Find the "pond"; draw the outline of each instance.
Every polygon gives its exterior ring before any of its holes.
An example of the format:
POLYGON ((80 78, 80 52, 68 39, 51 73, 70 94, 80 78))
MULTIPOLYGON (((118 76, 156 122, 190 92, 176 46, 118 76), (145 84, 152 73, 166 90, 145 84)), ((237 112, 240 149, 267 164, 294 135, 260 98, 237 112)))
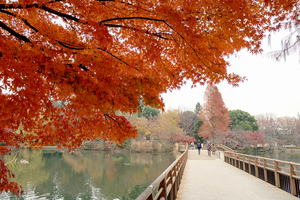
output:
MULTIPOLYGON (((20 199, 66 199, 64 200, 82 199, 121 200, 134 199, 147 187, 179 156, 178 153, 164 153, 154 154, 148 153, 144 154, 138 153, 117 153, 94 151, 76 151, 73 155, 66 151, 47 151, 21 150, 17 152, 13 152, 11 156, 4 157, 5 162, 11 161, 15 155, 19 162, 22 158, 30 162, 28 165, 24 164, 21 169, 19 168, 14 169, 15 178, 13 180, 23 187, 24 192, 20 199)), ((15 195, 8 193, 1 193, 0 199, 6 200, 19 199, 15 195)))

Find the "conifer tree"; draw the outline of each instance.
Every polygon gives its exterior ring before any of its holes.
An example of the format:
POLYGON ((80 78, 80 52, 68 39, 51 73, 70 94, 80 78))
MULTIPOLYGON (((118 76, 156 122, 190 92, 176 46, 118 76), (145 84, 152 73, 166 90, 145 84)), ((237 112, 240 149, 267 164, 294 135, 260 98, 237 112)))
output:
POLYGON ((199 136, 210 140, 211 139, 217 134, 223 134, 225 130, 230 130, 229 126, 231 122, 228 109, 225 106, 222 96, 217 87, 218 86, 212 85, 208 85, 205 92, 204 100, 204 104, 201 108, 201 109, 199 113, 200 119, 204 122, 202 126, 200 128, 198 134, 199 136))

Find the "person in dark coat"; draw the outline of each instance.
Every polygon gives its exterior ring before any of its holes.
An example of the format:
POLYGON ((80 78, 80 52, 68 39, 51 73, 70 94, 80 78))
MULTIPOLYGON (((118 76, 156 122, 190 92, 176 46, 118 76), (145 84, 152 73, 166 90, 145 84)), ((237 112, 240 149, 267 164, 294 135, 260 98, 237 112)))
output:
POLYGON ((208 156, 211 156, 211 145, 209 143, 207 146, 208 156))
POLYGON ((197 145, 198 153, 200 156, 201 145, 201 141, 199 139, 197 145))

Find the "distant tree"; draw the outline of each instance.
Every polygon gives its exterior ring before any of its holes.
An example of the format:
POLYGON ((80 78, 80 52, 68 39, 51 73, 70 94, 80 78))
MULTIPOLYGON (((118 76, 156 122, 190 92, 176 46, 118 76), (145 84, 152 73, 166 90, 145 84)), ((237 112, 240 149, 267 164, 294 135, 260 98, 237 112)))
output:
POLYGON ((246 138, 247 142, 251 145, 256 146, 259 144, 264 144, 265 142, 264 136, 263 133, 257 132, 250 132, 246 133, 246 138))
POLYGON ((138 110, 139 111, 137 115, 139 117, 144 117, 148 119, 148 120, 152 117, 157 117, 161 111, 156 108, 149 106, 145 106, 145 104, 143 100, 144 99, 140 99, 139 101, 138 99, 138 105, 139 103, 138 110))
POLYGON ((286 136, 283 138, 291 144, 298 145, 300 142, 300 120, 295 117, 280 117, 276 119, 276 123, 278 127, 278 132, 281 134, 279 135, 286 136))
POLYGON ((226 108, 224 103, 222 97, 221 93, 218 90, 217 86, 213 85, 208 85, 205 92, 204 99, 204 104, 200 111, 200 119, 204 122, 202 126, 200 128, 198 134, 201 137, 211 140, 213 137, 217 132, 221 133, 225 131, 230 130, 229 126, 231 122, 228 109, 226 108))
POLYGON ((196 120, 193 133, 194 133, 194 137, 197 141, 200 140, 201 140, 202 143, 203 141, 203 137, 200 137, 198 134, 200 127, 202 126, 203 122, 201 119, 197 119, 199 120, 196 120))
POLYGON ((264 114, 255 116, 255 118, 259 127, 259 132, 263 132, 265 136, 266 143, 267 143, 274 146, 277 142, 279 134, 278 130, 279 130, 278 124, 276 122, 276 115, 272 113, 268 113, 264 114))
POLYGON ((179 122, 180 124, 179 110, 167 110, 167 111, 159 115, 159 117, 157 118, 155 126, 157 130, 155 134, 157 134, 157 139, 162 139, 171 140, 175 137, 179 135, 183 135, 183 131, 180 127, 179 122))
POLYGON ((298 111, 297 116, 298 114, 298 119, 300 119, 300 113, 298 111))
POLYGON ((178 135, 180 136, 176 136, 171 140, 179 142, 180 143, 191 143, 196 141, 195 138, 187 135, 178 135))
POLYGON ((183 130, 184 131, 185 131, 187 135, 193 136, 194 127, 195 127, 196 116, 194 112, 190 111, 185 111, 180 113, 180 126, 183 130))
POLYGON ((139 100, 138 101, 138 105, 139 103, 138 110, 138 117, 142 117, 142 112, 145 106, 145 105, 142 99, 141 99, 139 100))
POLYGON ((238 131, 238 133, 236 133, 236 139, 242 147, 243 146, 248 146, 252 145, 256 147, 259 144, 264 144, 265 142, 264 134, 260 132, 243 131, 242 129, 242 131, 238 131))
POLYGON ((231 122, 230 126, 232 130, 233 129, 239 127, 246 131, 258 131, 259 128, 257 123, 256 119, 247 112, 240 110, 231 110, 230 113, 230 118, 231 122))
POLYGON ((163 140, 170 140, 176 136, 181 135, 183 135, 183 131, 179 126, 179 111, 177 110, 169 110, 153 118, 151 116, 150 119, 144 118, 146 117, 132 118, 130 116, 129 120, 131 123, 135 125, 141 138, 145 138, 148 140, 152 139, 163 140))
POLYGON ((277 143, 278 141, 278 145, 283 146, 285 144, 285 140, 278 140, 277 143))
POLYGON ((197 118, 199 118, 199 112, 201 108, 201 104, 198 102, 197 102, 194 112, 197 118))
POLYGON ((149 120, 151 117, 157 117, 159 114, 160 112, 161 111, 156 108, 148 106, 146 106, 144 107, 143 108, 141 115, 149 120))
POLYGON ((201 109, 201 105, 198 101, 197 104, 196 104, 194 112, 195 112, 195 120, 194 124, 195 122, 193 133, 194 138, 198 141, 198 140, 202 140, 200 141, 203 142, 203 138, 201 137, 199 137, 198 133, 199 129, 203 123, 203 122, 199 117, 199 113, 201 109))

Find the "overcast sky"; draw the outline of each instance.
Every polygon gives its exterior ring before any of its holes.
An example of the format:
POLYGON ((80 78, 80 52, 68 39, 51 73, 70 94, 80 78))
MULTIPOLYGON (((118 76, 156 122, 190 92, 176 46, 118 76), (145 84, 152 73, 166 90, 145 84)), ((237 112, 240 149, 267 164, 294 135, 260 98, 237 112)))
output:
MULTIPOLYGON (((279 117, 288 116, 293 117, 297 117, 297 112, 300 112, 300 72, 299 53, 295 53, 293 56, 287 57, 286 61, 276 62, 265 55, 269 52, 280 49, 281 43, 281 39, 289 32, 282 32, 272 36, 272 48, 268 47, 267 39, 263 41, 264 53, 255 57, 244 50, 238 53, 236 57, 231 57, 230 60, 231 66, 228 71, 247 77, 248 81, 241 83, 239 87, 233 87, 224 82, 218 85, 217 86, 222 95, 226 107, 230 110, 234 110, 239 109, 247 112, 254 116, 261 114, 272 113, 279 117)), ((194 110, 196 103, 199 102, 202 106, 203 102, 203 97, 206 86, 198 86, 195 88, 191 89, 191 84, 187 84, 179 90, 175 90, 162 95, 165 103, 166 109, 177 108, 188 110, 194 110)))

